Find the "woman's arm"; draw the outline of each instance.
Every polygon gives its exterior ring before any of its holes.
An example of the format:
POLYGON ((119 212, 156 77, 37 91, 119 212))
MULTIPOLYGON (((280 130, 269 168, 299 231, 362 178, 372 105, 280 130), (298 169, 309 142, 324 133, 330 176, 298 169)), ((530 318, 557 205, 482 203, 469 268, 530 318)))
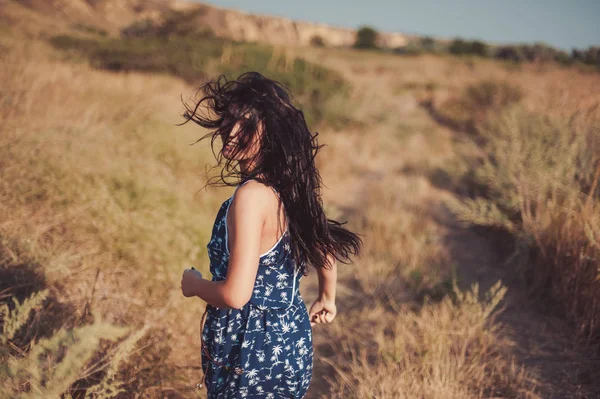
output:
POLYGON ((319 298, 329 301, 335 302, 336 291, 337 277, 337 263, 335 257, 330 254, 326 257, 332 266, 331 271, 324 268, 317 268, 318 279, 319 285, 319 298))
POLYGON ((335 302, 337 278, 337 260, 333 255, 329 254, 327 258, 331 267, 330 271, 321 267, 317 268, 318 279, 319 283, 319 295, 309 310, 309 316, 311 325, 326 323, 331 323, 337 314, 337 308, 335 302))
POLYGON ((197 296, 213 306, 221 308, 241 308, 250 300, 258 269, 260 254, 260 245, 263 227, 266 219, 268 208, 267 209, 269 191, 259 183, 249 182, 237 190, 228 212, 231 222, 228 229, 229 246, 230 252, 226 280, 215 282, 200 278, 196 273, 195 278, 190 277, 189 285, 193 286, 189 290, 193 296, 197 296))
POLYGON ((224 294, 229 306, 238 309, 243 307, 251 298, 257 274, 260 257, 260 247, 262 234, 268 211, 269 197, 272 193, 268 187, 258 182, 251 181, 239 188, 235 195, 229 211, 232 217, 232 225, 228 232, 230 253, 227 276, 223 284, 224 294))
POLYGON ((184 273, 182 280, 182 290, 185 297, 195 296, 199 297, 209 304, 219 308, 230 308, 229 304, 226 302, 223 287, 224 281, 212 281, 204 279, 192 270, 188 268, 184 273))

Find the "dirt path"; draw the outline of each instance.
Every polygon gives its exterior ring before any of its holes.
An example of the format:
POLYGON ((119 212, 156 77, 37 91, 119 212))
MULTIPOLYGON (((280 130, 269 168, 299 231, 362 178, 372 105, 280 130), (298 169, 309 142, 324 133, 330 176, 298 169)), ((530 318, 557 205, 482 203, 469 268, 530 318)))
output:
MULTIPOLYGON (((502 255, 490 241, 472 229, 464 228, 457 224, 448 211, 440 205, 439 211, 433 213, 445 231, 445 244, 457 265, 462 287, 466 288, 476 281, 480 287, 480 292, 484 292, 497 281, 501 280, 508 289, 503 304, 504 309, 499 315, 498 320, 504 327, 504 332, 509 339, 514 342, 514 354, 518 364, 537 376, 539 392, 543 398, 553 399, 582 398, 600 398, 600 360, 577 346, 569 329, 560 318, 553 316, 550 311, 541 309, 539 304, 535 304, 528 295, 525 284, 510 271, 510 265, 503 264, 502 255)), ((439 193, 444 196, 451 193, 439 193)))
MULTIPOLYGON (((429 204, 431 217, 439 226, 444 238, 444 244, 458 270, 459 281, 464 289, 477 282, 482 293, 500 278, 508 288, 499 320, 505 328, 506 337, 514 342, 514 354, 518 365, 537 376, 539 392, 543 398, 600 398, 600 360, 576 348, 568 329, 560 320, 537 308, 528 298, 526 289, 501 261, 502 256, 490 241, 473 230, 460 226, 443 204, 445 198, 452 197, 453 193, 431 186, 431 190, 426 190, 422 202, 429 204)), ((433 120, 424 109, 419 109, 416 98, 392 92, 394 78, 393 74, 382 72, 382 66, 357 57, 325 56, 321 53, 312 54, 308 51, 304 57, 317 61, 341 72, 365 99, 365 110, 358 107, 355 111, 367 114, 391 112, 395 117, 382 119, 380 123, 370 125, 368 134, 375 135, 381 133, 390 134, 390 129, 398 129, 398 121, 402 119, 415 122, 417 126, 425 125, 425 129, 446 138, 453 133, 433 120)), ((331 191, 341 191, 344 195, 333 193, 329 201, 352 211, 360 211, 359 195, 361 190, 367 190, 374 175, 379 179, 394 181, 401 179, 415 178, 416 171, 406 167, 406 158, 410 158, 411 165, 417 165, 431 154, 426 151, 420 153, 419 142, 423 140, 422 135, 416 134, 406 141, 407 148, 401 155, 381 154, 369 174, 360 175, 350 181, 331 187, 331 191)), ((314 339, 315 355, 313 379, 308 398, 326 397, 328 378, 334 378, 332 368, 321 359, 330 356, 329 339, 326 326, 314 326, 314 339)), ((302 292, 309 308, 318 291, 317 276, 313 273, 303 280, 302 292)), ((350 272, 340 268, 340 280, 344 279, 343 273, 350 272)), ((338 293, 338 302, 344 303, 343 294, 338 293)), ((387 65, 388 70, 394 68, 387 65)))

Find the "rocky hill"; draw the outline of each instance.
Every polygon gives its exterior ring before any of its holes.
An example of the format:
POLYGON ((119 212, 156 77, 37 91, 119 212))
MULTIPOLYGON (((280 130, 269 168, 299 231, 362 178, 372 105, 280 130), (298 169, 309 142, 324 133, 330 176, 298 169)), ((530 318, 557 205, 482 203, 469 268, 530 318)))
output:
MULTIPOLYGON (((336 46, 348 46, 353 44, 355 40, 356 30, 352 29, 302 21, 295 21, 288 18, 251 14, 236 10, 229 10, 207 5, 177 1, 173 7, 180 10, 189 10, 203 8, 204 14, 200 17, 202 22, 209 26, 219 36, 231 38, 235 40, 261 42, 282 45, 309 45, 314 37, 319 37, 325 45, 336 46)), ((379 46, 394 48, 406 46, 408 39, 406 35, 399 33, 381 33, 379 39, 379 46)))
MULTIPOLYGON (((240 11, 220 8, 200 3, 175 0, 0 0, 0 18, 20 22, 28 18, 36 20, 36 28, 44 25, 43 19, 52 26, 62 22, 84 24, 97 27, 115 34, 121 28, 137 20, 146 19, 159 20, 170 10, 194 13, 199 25, 209 27, 217 36, 229 38, 240 41, 257 42, 286 46, 309 45, 316 37, 326 46, 349 46, 354 43, 356 30, 272 16, 251 14, 240 11)), ((380 33, 379 46, 393 48, 406 46, 409 37, 400 33, 380 33)))

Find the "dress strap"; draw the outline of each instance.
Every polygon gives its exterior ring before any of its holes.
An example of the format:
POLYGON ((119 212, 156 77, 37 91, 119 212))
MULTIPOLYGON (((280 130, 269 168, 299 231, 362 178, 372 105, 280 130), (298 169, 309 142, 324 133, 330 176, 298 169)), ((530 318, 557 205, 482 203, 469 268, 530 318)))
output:
POLYGON ((276 195, 279 197, 280 197, 279 193, 278 192, 274 187, 271 187, 276 195))

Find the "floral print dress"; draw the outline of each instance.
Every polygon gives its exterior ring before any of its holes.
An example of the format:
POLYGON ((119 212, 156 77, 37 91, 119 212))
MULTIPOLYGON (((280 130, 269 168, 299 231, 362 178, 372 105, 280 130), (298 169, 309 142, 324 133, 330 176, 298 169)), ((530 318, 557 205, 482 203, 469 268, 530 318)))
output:
MULTIPOLYGON (((258 270, 251 299, 241 309, 221 308, 208 306, 204 327, 201 334, 211 358, 229 368, 222 367, 213 362, 202 353, 202 363, 209 398, 304 398, 312 378, 313 358, 312 330, 307 309, 299 290, 301 276, 292 255, 288 228, 270 250, 260 256, 258 270), (242 367, 241 374, 234 372, 234 367, 242 367)), ((225 280, 229 256, 226 220, 229 208, 235 193, 223 203, 217 214, 210 241, 207 245, 213 281, 225 280)))

